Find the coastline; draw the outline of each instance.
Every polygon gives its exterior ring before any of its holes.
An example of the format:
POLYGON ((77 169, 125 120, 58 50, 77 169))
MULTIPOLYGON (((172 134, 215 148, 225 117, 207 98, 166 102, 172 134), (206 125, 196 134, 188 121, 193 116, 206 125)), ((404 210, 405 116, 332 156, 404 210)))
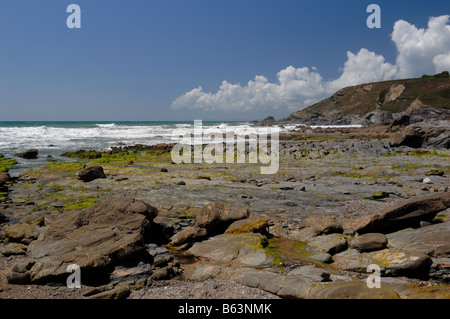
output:
MULTIPOLYGON (((238 277, 236 271, 266 280, 267 272, 277 274, 276 280, 291 278, 290 271, 309 265, 317 267, 306 274, 293 276, 302 282, 311 283, 310 277, 319 270, 328 274, 328 280, 315 279, 324 287, 340 281, 363 282, 367 276, 367 272, 346 267, 336 269, 337 259, 330 264, 302 258, 314 252, 296 252, 290 246, 307 245, 318 236, 308 234, 312 227, 304 222, 319 217, 318 224, 339 222, 342 230, 326 232, 322 235, 341 238, 347 245, 358 236, 351 232, 353 225, 393 205, 425 196, 448 194, 449 150, 428 148, 389 147, 388 126, 374 128, 334 128, 283 134, 280 137, 280 171, 274 175, 260 175, 258 164, 172 164, 170 156, 170 148, 165 145, 144 147, 136 152, 131 148, 115 153, 103 152, 101 157, 83 158, 84 153, 74 154, 70 161, 53 161, 32 169, 7 183, 8 193, 0 208, 9 221, 2 228, 3 245, 14 243, 33 246, 60 217, 75 214, 94 205, 119 197, 132 197, 150 204, 158 210, 158 216, 151 221, 154 233, 150 242, 157 242, 159 247, 167 247, 171 259, 161 268, 152 266, 152 272, 110 284, 104 283, 98 287, 86 285, 80 290, 71 290, 60 283, 55 286, 30 282, 22 285, 8 283, 6 277, 15 263, 30 258, 23 254, 0 257, 3 265, 0 298, 85 298, 96 295, 113 297, 152 298, 151 292, 154 287, 169 285, 174 281, 182 285, 200 285, 203 280, 220 280, 249 287, 248 277, 238 277), (259 219, 267 221, 266 233, 254 232, 256 238, 268 238, 268 245, 259 247, 264 266, 247 261, 232 260, 221 262, 202 252, 185 254, 197 243, 195 239, 180 250, 169 243, 172 236, 195 227, 199 217, 208 205, 219 201, 232 208, 249 209, 259 219), (101 165, 107 176, 87 183, 79 180, 77 176, 84 167, 101 165), (32 232, 11 237, 8 227, 17 225, 31 225, 32 232), (157 280, 151 274, 160 273, 159 269, 166 269, 166 275, 157 280), (118 286, 128 291, 123 295, 117 295, 118 286), (432 170, 442 171, 442 175, 428 175, 432 170), (431 183, 423 183, 427 177, 431 183)), ((400 297, 420 296, 430 289, 421 286, 436 287, 435 296, 448 296, 450 287, 445 282, 446 268, 427 269, 434 275, 427 278, 400 274, 388 286, 400 297)), ((260 283, 250 288, 275 296, 287 297, 279 288, 269 288, 260 283)), ((427 221, 431 225, 448 224, 448 210, 427 221)), ((215 234, 197 242, 214 244, 214 238, 227 238, 233 235, 215 234)), ((223 295, 208 290, 208 298, 229 298, 223 295)), ((293 291, 291 297, 298 296, 303 292, 293 291)), ((354 251, 349 248, 342 250, 342 254, 354 251)), ((440 256, 434 256, 433 262, 439 261, 440 256)), ((131 267, 128 271, 139 271, 131 267)))

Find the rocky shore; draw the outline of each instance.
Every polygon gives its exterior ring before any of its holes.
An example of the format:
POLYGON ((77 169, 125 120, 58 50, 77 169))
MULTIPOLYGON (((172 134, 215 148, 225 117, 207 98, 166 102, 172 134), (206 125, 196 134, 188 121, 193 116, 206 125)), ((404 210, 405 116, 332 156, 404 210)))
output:
POLYGON ((275 175, 260 175, 260 164, 174 164, 169 153, 173 145, 118 147, 106 152, 79 150, 65 154, 67 161, 49 159, 48 164, 12 177, 8 172, 16 163, 0 156, 0 220, 0 298, 300 298, 305 299, 352 298, 450 298, 450 137, 448 125, 437 126, 405 120, 370 127, 324 129, 300 127, 280 138, 280 169, 275 175), (67 267, 72 264, 80 265, 82 288, 72 289, 66 287, 67 267), (381 288, 368 288, 367 281, 371 265, 378 265, 381 277, 381 288))

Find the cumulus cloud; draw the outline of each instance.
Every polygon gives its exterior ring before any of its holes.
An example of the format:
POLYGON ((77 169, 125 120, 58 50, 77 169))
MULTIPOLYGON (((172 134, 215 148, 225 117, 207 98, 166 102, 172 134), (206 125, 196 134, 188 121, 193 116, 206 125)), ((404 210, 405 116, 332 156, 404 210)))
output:
POLYGON ((418 77, 424 74, 431 74, 450 69, 450 34, 449 15, 430 18, 427 29, 421 29, 401 19, 395 23, 391 37, 397 48, 396 66, 386 62, 384 57, 368 50, 363 48, 357 53, 347 52, 347 60, 344 64, 340 77, 333 80, 325 81, 314 67, 310 69, 306 67, 297 68, 290 66, 277 73, 277 82, 271 84, 266 77, 259 75, 245 85, 230 83, 224 80, 216 93, 205 92, 201 86, 186 93, 172 102, 172 109, 186 108, 208 110, 248 111, 254 109, 276 109, 283 107, 294 110, 308 106, 326 97, 344 87, 354 85, 371 82, 389 80, 397 78, 418 77))
POLYGON ((426 74, 430 74, 442 70, 443 65, 449 65, 447 60, 450 53, 450 34, 449 15, 429 18, 428 29, 419 29, 415 26, 401 19, 395 23, 392 38, 397 47, 398 53, 396 63, 399 68, 398 78, 414 77, 426 74))
POLYGON ((215 94, 211 93, 205 92, 201 86, 190 91, 176 99, 172 104, 174 109, 185 107, 193 109, 214 110, 247 111, 256 108, 267 108, 276 109, 283 106, 290 108, 304 104, 306 105, 317 100, 317 96, 325 96, 329 92, 325 89, 323 80, 318 73, 306 67, 300 68, 295 68, 290 66, 282 70, 277 74, 278 83, 270 83, 266 77, 259 75, 249 82, 244 86, 223 81, 219 89, 215 94))
POLYGON ((366 49, 362 49, 356 55, 351 52, 347 52, 347 61, 345 62, 342 74, 338 79, 331 81, 328 85, 330 91, 334 92, 344 87, 364 83, 389 80, 394 78, 398 72, 398 67, 386 62, 384 57, 366 49))

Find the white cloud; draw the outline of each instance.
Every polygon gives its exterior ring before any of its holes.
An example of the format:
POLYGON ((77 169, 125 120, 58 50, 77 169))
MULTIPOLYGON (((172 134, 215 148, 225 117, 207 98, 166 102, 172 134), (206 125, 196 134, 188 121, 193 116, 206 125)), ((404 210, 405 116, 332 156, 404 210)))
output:
POLYGON ((419 29, 415 26, 401 19, 395 23, 392 38, 397 47, 398 52, 396 64, 400 68, 397 77, 401 78, 414 77, 420 76, 424 74, 431 74, 437 71, 442 65, 444 58, 438 56, 450 54, 450 34, 449 15, 429 18, 428 29, 419 29))
POLYGON ((186 108, 208 110, 248 111, 254 109, 276 109, 283 107, 294 110, 305 107, 325 98, 344 87, 371 82, 388 80, 396 78, 419 77, 424 74, 431 74, 450 69, 450 35, 449 14, 439 17, 429 18, 428 29, 419 29, 404 20, 400 20, 395 23, 391 37, 396 46, 398 51, 395 65, 386 62, 384 57, 368 50, 363 48, 356 54, 348 52, 340 78, 325 82, 315 67, 310 68, 306 67, 297 68, 290 66, 278 72, 277 77, 278 82, 270 83, 266 77, 258 75, 246 85, 234 84, 224 81, 216 93, 205 92, 201 86, 186 93, 172 102, 172 109, 186 108))
POLYGON ((280 107, 297 108, 303 104, 308 104, 316 100, 319 95, 325 97, 328 92, 324 88, 322 79, 320 75, 306 67, 296 69, 290 66, 277 73, 278 83, 269 83, 267 79, 263 76, 258 75, 245 86, 238 84, 234 84, 224 81, 216 93, 210 93, 204 92, 202 87, 196 88, 179 97, 172 103, 172 107, 176 109, 186 107, 193 109, 214 110, 247 111, 256 108, 276 109, 280 107))
POLYGON ((433 62, 436 68, 435 72, 438 73, 445 71, 450 71, 450 53, 446 55, 444 54, 439 55, 433 58, 433 62))
POLYGON ((347 51, 347 61, 345 62, 342 74, 339 78, 329 83, 330 90, 334 92, 344 87, 365 83, 379 81, 389 80, 394 78, 398 72, 398 67, 386 62, 384 57, 362 48, 357 55, 347 51))

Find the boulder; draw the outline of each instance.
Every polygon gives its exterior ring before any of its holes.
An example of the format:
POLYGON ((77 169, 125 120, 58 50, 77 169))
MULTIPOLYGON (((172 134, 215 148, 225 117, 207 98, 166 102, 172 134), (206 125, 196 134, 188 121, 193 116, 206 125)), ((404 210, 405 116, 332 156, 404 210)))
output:
POLYGON ((93 166, 87 168, 83 170, 79 173, 79 179, 85 182, 90 182, 96 179, 102 178, 106 178, 106 176, 101 166, 93 166))
MULTIPOLYGON (((220 202, 214 202, 204 207, 198 215, 194 226, 190 226, 174 235, 170 239, 170 244, 173 245, 178 246, 204 239, 211 236, 224 233, 232 223, 238 220, 251 218, 247 222, 247 226, 254 229, 264 228, 267 224, 259 221, 250 209, 236 207, 232 207, 220 202)), ((242 228, 234 228, 238 231, 245 228, 242 223, 242 228)))
POLYGON ((8 243, 8 244, 0 246, 0 254, 1 254, 6 257, 13 255, 24 255, 26 252, 27 246, 23 244, 19 243, 8 243))
POLYGON ((429 273, 432 262, 430 257, 424 254, 393 249, 385 249, 380 251, 369 253, 372 260, 385 268, 384 274, 387 276, 403 276, 415 278, 427 278, 429 273))
POLYGON ((150 229, 151 221, 157 214, 157 209, 142 201, 131 198, 116 198, 109 200, 104 200, 78 212, 69 214, 65 214, 55 220, 39 238, 30 244, 27 251, 32 267, 25 272, 29 282, 36 283, 59 281, 67 277, 67 266, 71 264, 77 264, 81 269, 85 281, 103 278, 109 279, 109 275, 118 264, 145 249, 144 242, 144 237, 150 229))
POLYGON ((28 149, 28 150, 22 153, 17 153, 16 156, 26 159, 36 159, 38 155, 38 150, 33 148, 32 149, 28 149))
POLYGON ((212 237, 207 240, 195 243, 187 252, 189 254, 195 257, 205 259, 220 265, 256 268, 263 268, 270 267, 274 259, 264 252, 262 243, 266 240, 261 234, 249 234, 233 235, 225 234, 212 237))
POLYGON ((6 183, 7 182, 11 180, 11 177, 9 173, 5 172, 0 172, 0 187, 5 185, 6 183))
POLYGON ((374 262, 368 254, 362 253, 355 249, 348 249, 333 256, 333 266, 341 270, 348 271, 363 273, 367 273, 367 267, 374 262))
POLYGON ((225 232, 225 234, 231 234, 252 233, 263 233, 261 234, 267 233, 267 228, 268 230, 269 225, 267 221, 256 217, 252 218, 241 219, 234 222, 229 226, 225 232))
POLYGON ((387 207, 374 215, 369 217, 362 218, 353 223, 352 227, 356 232, 360 234, 376 232, 384 233, 384 234, 396 231, 400 229, 411 227, 419 227, 421 221, 431 221, 436 215, 438 213, 450 207, 450 192, 445 192, 406 200, 387 207))
POLYGON ((234 221, 246 218, 248 218, 252 212, 250 209, 243 208, 237 207, 231 207, 223 203, 219 202, 215 202, 210 204, 203 208, 201 212, 197 217, 196 221, 195 226, 205 228, 210 236, 224 232, 234 221))
POLYGON ((314 237, 307 241, 307 246, 306 250, 311 250, 314 254, 321 253, 327 253, 333 255, 338 253, 346 249, 347 249, 347 242, 343 235, 335 234, 329 234, 331 235, 326 235, 314 237))
POLYGON ((339 222, 334 216, 324 215, 310 215, 300 223, 300 228, 308 228, 302 232, 310 232, 314 236, 325 234, 339 233, 343 233, 343 227, 339 222))
POLYGON ((419 127, 411 126, 407 126, 405 129, 393 134, 388 141, 391 147, 407 146, 413 148, 420 148, 424 141, 424 134, 423 130, 419 127))
POLYGON ((40 234, 44 229, 38 225, 30 223, 19 223, 7 226, 6 227, 5 232, 5 236, 9 241, 14 242, 20 243, 28 245, 33 241, 37 239, 40 234))
POLYGON ((177 233, 170 238, 170 244, 175 246, 179 246, 188 243, 193 243, 193 242, 201 240, 207 237, 207 232, 205 228, 198 227, 194 226, 190 226, 185 229, 177 233))
POLYGON ((358 236, 349 242, 349 247, 356 249, 361 252, 365 252, 384 249, 387 245, 388 241, 387 237, 383 234, 379 233, 369 233, 358 236))

